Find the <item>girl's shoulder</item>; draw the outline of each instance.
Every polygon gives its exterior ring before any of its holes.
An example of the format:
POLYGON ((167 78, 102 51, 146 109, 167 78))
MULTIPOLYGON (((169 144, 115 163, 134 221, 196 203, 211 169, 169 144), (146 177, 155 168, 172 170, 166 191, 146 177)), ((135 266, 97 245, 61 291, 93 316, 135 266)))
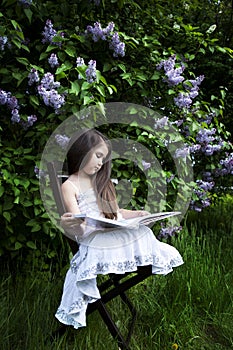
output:
POLYGON ((74 192, 78 194, 80 192, 78 187, 72 180, 68 178, 62 185, 62 190, 65 191, 74 192))

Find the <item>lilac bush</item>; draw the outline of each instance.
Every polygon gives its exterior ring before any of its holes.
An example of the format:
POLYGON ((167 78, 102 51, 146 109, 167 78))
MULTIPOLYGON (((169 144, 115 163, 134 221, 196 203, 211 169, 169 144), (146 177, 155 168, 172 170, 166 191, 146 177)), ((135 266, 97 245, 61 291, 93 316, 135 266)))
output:
POLYGON ((169 59, 161 61, 157 66, 158 71, 164 70, 164 76, 163 81, 172 87, 173 105, 172 104, 169 111, 172 119, 174 114, 179 114, 180 119, 173 122, 178 127, 180 132, 184 135, 187 141, 185 147, 176 149, 175 154, 175 158, 185 158, 190 156, 192 158, 195 171, 196 181, 196 185, 193 190, 193 198, 190 204, 190 209, 200 212, 211 204, 211 195, 217 185, 216 181, 218 174, 225 175, 231 174, 226 169, 226 163, 230 164, 229 158, 225 158, 226 162, 221 158, 228 154, 228 150, 230 146, 229 142, 224 140, 224 128, 219 127, 215 113, 208 110, 201 110, 201 104, 195 103, 195 99, 199 96, 200 86, 204 79, 203 74, 193 79, 187 79, 184 74, 186 67, 182 61, 176 62, 177 57, 173 54, 169 59), (206 171, 203 169, 210 169, 212 170, 206 171))
MULTIPOLYGON (((127 125, 127 131, 117 127, 112 130, 106 127, 105 132, 113 137, 132 138, 143 143, 154 154, 164 167, 165 179, 168 190, 168 197, 176 194, 179 179, 165 151, 166 143, 175 147, 176 140, 166 139, 166 128, 173 124, 185 139, 185 147, 175 149, 173 161, 178 163, 192 158, 195 176, 195 184, 189 184, 193 189, 191 208, 200 211, 211 203, 212 194, 219 189, 219 184, 232 174, 232 146, 219 118, 224 113, 224 100, 219 98, 206 102, 201 89, 203 81, 208 80, 208 70, 203 74, 196 77, 197 65, 202 60, 198 49, 202 50, 201 55, 205 56, 204 50, 213 49, 213 43, 210 38, 197 30, 193 33, 185 25, 183 29, 188 38, 192 37, 192 45, 185 38, 181 48, 173 29, 167 32, 171 20, 154 12, 154 16, 148 17, 140 8, 145 3, 86 1, 71 4, 63 1, 45 3, 41 1, 17 0, 18 1, 3 1, 0 19, 1 23, 0 48, 1 70, 0 101, 2 142, 0 195, 3 205, 4 242, 0 244, 0 255, 2 247, 13 255, 22 247, 32 247, 38 238, 37 232, 43 232, 43 237, 57 237, 44 211, 39 194, 37 177, 35 178, 34 168, 38 176, 47 175, 39 168, 40 156, 48 138, 56 127, 69 116, 77 113, 90 105, 102 105, 108 102, 129 102, 145 105, 159 113, 161 117, 154 121, 153 130, 161 134, 161 140, 156 140, 152 135, 142 134, 140 127, 127 125), (21 236, 16 235, 23 226, 21 236), (147 30, 155 25, 157 30, 147 30), (180 55, 170 54, 180 50, 180 55), (135 15, 135 22, 128 16, 135 15), (112 9, 117 9, 115 17, 112 9), (172 40, 178 44, 174 47, 172 40)), ((145 205, 144 198, 147 188, 155 179, 159 180, 153 164, 143 158, 137 160, 139 167, 145 171, 148 178, 148 184, 139 175, 134 184, 134 196, 130 205, 141 208, 145 205)), ((131 175, 120 162, 115 162, 113 170, 118 174, 124 173, 131 182, 131 175)), ((65 132, 56 136, 56 141, 63 149, 68 141, 65 132)), ((175 233, 174 228, 163 227, 162 236, 169 237, 175 233)))

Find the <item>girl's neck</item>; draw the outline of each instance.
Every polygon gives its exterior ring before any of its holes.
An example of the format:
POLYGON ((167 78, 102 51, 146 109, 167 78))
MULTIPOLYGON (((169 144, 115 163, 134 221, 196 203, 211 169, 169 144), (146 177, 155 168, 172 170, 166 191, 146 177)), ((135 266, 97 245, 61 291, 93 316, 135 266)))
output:
POLYGON ((71 175, 71 179, 77 186, 82 191, 87 190, 91 188, 93 188, 93 176, 91 176, 81 171, 76 173, 75 173, 71 175))

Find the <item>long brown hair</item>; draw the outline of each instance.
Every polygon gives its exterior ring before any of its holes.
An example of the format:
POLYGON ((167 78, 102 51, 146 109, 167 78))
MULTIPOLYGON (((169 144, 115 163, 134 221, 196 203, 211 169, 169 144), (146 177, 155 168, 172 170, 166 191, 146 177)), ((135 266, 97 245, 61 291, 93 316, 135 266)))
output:
POLYGON ((108 153, 103 164, 101 168, 97 173, 95 179, 94 185, 98 200, 99 205, 104 214, 106 218, 117 219, 117 212, 118 206, 116 200, 116 194, 114 186, 110 178, 111 172, 111 153, 112 149, 110 141, 101 133, 94 129, 89 129, 91 130, 80 131, 74 134, 71 139, 68 146, 67 160, 68 170, 69 175, 76 173, 80 170, 86 165, 89 160, 91 155, 91 151, 99 144, 104 142, 108 149, 108 153))

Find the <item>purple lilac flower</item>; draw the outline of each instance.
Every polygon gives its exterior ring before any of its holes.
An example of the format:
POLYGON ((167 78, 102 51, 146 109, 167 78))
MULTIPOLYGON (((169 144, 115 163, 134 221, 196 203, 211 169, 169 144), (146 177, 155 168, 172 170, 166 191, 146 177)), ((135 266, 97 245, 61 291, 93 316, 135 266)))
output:
POLYGON ((101 24, 99 22, 95 22, 93 27, 89 25, 87 26, 86 30, 86 34, 92 35, 92 39, 95 43, 96 42, 100 40, 107 41, 109 42, 109 48, 114 51, 113 52, 113 56, 116 57, 122 56, 122 58, 125 54, 125 45, 124 43, 120 41, 118 32, 113 32, 115 24, 111 21, 106 28, 102 28, 101 24))
POLYGON ((34 84, 35 83, 39 82, 40 79, 39 78, 38 71, 36 69, 32 68, 28 76, 29 82, 28 80, 28 85, 30 86, 34 84))
POLYGON ((216 129, 214 128, 210 129, 206 129, 202 128, 198 131, 196 138, 196 140, 202 144, 207 144, 213 141, 214 141, 215 138, 211 135, 214 135, 216 133, 216 129))
POLYGON ((164 68, 164 71, 167 78, 165 80, 168 84, 172 86, 177 85, 183 81, 184 79, 184 77, 180 74, 182 74, 185 68, 183 64, 180 67, 176 68, 175 67, 176 56, 174 55, 167 60, 163 60, 157 65, 157 69, 159 70, 163 68, 164 68))
POLYGON ((7 92, 1 89, 0 90, 0 104, 3 105, 7 103, 8 96, 7 92))
POLYGON ((77 67, 85 65, 84 59, 81 57, 77 57, 76 62, 77 67))
POLYGON ((167 178, 166 177, 166 182, 169 183, 175 178, 175 175, 173 174, 171 175, 167 178))
POLYGON ((189 109, 192 103, 192 99, 191 99, 189 94, 185 94, 180 92, 177 97, 174 98, 174 101, 177 106, 182 109, 182 108, 186 108, 189 109))
POLYGON ((19 123, 21 119, 19 113, 18 109, 13 109, 11 112, 12 118, 11 116, 11 120, 13 124, 18 123, 19 123))
POLYGON ((30 7, 31 3, 32 5, 32 0, 18 0, 19 5, 21 5, 26 8, 30 7))
POLYGON ((111 40, 109 44, 109 48, 114 51, 113 54, 114 57, 120 57, 118 56, 124 57, 125 55, 125 44, 119 40, 119 35, 116 31, 112 36, 111 40))
POLYGON ((44 75, 44 76, 41 80, 41 86, 45 89, 47 90, 51 89, 55 89, 59 87, 60 86, 60 82, 55 82, 54 79, 54 75, 49 72, 44 75))
POLYGON ((18 101, 16 97, 15 96, 12 96, 8 97, 7 101, 7 105, 11 110, 16 109, 18 109, 19 108, 18 103, 18 101))
POLYGON ((189 149, 190 153, 194 153, 199 151, 201 149, 201 145, 197 144, 190 146, 189 149))
POLYGON ((182 147, 184 148, 176 149, 174 157, 177 158, 186 158, 187 154, 188 156, 190 152, 189 150, 189 147, 182 147))
POLYGON ((216 133, 216 128, 208 129, 201 128, 197 134, 196 139, 201 145, 201 151, 207 155, 211 155, 215 152, 216 152, 220 151, 223 145, 223 142, 221 138, 216 136, 212 136, 216 133), (211 144, 211 142, 215 142, 214 141, 219 143, 216 144, 211 144))
POLYGON ((155 129, 159 128, 163 128, 168 125, 168 121, 169 121, 168 117, 165 116, 161 118, 156 120, 154 127, 155 129))
POLYGON ((196 182, 199 187, 200 188, 205 191, 206 191, 206 192, 211 190, 214 186, 214 182, 213 181, 209 182, 210 181, 197 180, 196 182))
POLYGON ((215 174, 216 176, 233 175, 233 153, 232 153, 228 155, 227 156, 225 159, 220 160, 221 169, 217 169, 215 170, 215 174))
POLYGON ((65 149, 67 146, 70 140, 70 138, 65 135, 63 135, 57 134, 56 136, 55 134, 55 139, 57 143, 61 146, 61 148, 65 149))
POLYGON ((213 180, 213 178, 211 172, 205 171, 207 172, 203 172, 203 180, 204 178, 203 182, 204 181, 212 182, 213 180))
POLYGON ((102 28, 100 22, 95 22, 93 27, 89 25, 87 26, 86 33, 92 35, 92 39, 95 43, 96 42, 100 40, 105 40, 109 39, 109 35, 110 37, 112 32, 113 32, 115 24, 112 22, 110 22, 106 28, 102 28))
POLYGON ((22 125, 25 130, 34 124, 37 120, 37 119, 36 115, 32 115, 27 117, 27 121, 22 121, 22 125))
POLYGON ((60 83, 54 81, 54 75, 48 72, 44 76, 41 80, 41 84, 38 87, 38 91, 39 95, 43 98, 45 105, 50 106, 54 108, 56 113, 58 112, 58 108, 59 110, 65 102, 65 98, 64 95, 59 94, 56 90, 56 88, 60 87, 60 83))
MULTIPOLYGON (((77 67, 79 67, 85 65, 84 59, 80 57, 77 57, 76 62, 77 67)), ((78 74, 78 79, 82 79, 82 78, 81 74, 78 74)))
POLYGON ((52 53, 48 60, 49 64, 50 64, 51 68, 55 68, 55 67, 59 66, 59 64, 58 59, 56 54, 52 53))
POLYGON ((165 227, 164 223, 162 223, 161 226, 160 233, 159 231, 158 239, 168 239, 166 238, 174 236, 177 232, 178 233, 182 230, 182 226, 175 226, 169 227, 165 227))
POLYGON ((147 161, 142 160, 142 165, 144 170, 148 170, 151 166, 151 163, 149 162, 145 162, 147 161))
POLYGON ((100 39, 102 40, 106 40, 106 38, 104 34, 103 35, 103 31, 100 23, 99 22, 95 22, 93 27, 89 25, 87 27, 86 32, 87 34, 91 34, 92 36, 92 40, 95 42, 99 41, 100 39))
POLYGON ((8 39, 6 36, 0 36, 0 50, 3 51, 4 51, 6 43, 7 43, 8 39))
POLYGON ((91 59, 88 63, 88 68, 86 70, 85 75, 86 73, 86 78, 88 83, 94 83, 92 82, 96 81, 96 61, 92 60, 91 59))
MULTIPOLYGON (((42 33, 44 37, 43 36, 42 42, 43 44, 47 43, 49 44, 61 46, 61 42, 57 42, 53 41, 54 35, 55 37, 57 35, 57 31, 53 28, 53 24, 52 24, 51 20, 48 19, 46 22, 46 24, 42 33)), ((62 33, 58 34, 62 37, 64 37, 64 34, 62 33)))
POLYGON ((57 113, 58 108, 59 110, 65 102, 65 98, 64 95, 59 94, 55 89, 47 90, 44 88, 40 86, 39 88, 38 86, 38 91, 44 102, 46 106, 50 106, 54 108, 57 113))
POLYGON ((201 212, 203 208, 208 207, 211 203, 211 201, 209 197, 208 196, 208 192, 212 190, 215 184, 213 181, 197 180, 196 182, 197 186, 198 187, 194 189, 194 193, 197 197, 197 199, 191 201, 190 204, 190 209, 197 211, 197 212, 201 212))
POLYGON ((34 168, 34 173, 35 173, 37 178, 47 177, 46 176, 46 172, 38 168, 40 167, 36 166, 34 168))
POLYGON ((159 70, 161 70, 163 67, 165 72, 172 70, 173 69, 174 69, 176 58, 175 54, 174 56, 173 54, 168 60, 163 60, 158 64, 157 64, 156 68, 159 70))

